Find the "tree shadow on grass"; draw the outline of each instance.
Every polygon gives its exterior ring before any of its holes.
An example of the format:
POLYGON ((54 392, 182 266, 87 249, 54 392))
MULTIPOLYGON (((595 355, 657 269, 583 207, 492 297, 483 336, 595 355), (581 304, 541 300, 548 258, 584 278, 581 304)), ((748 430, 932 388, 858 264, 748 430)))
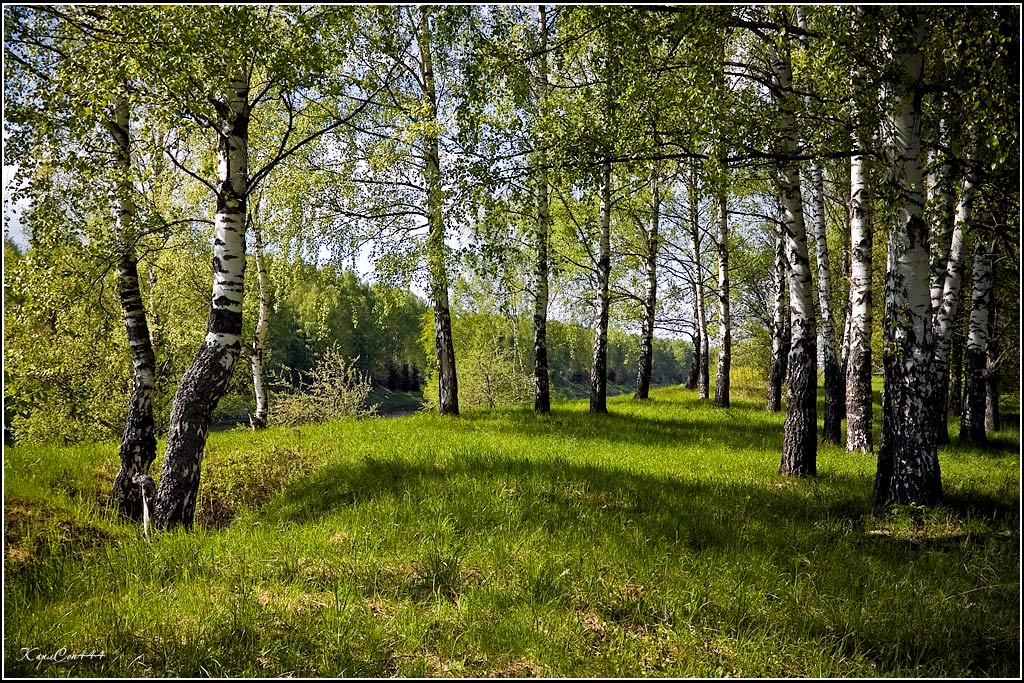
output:
MULTIPOLYGON (((746 581, 765 590, 783 575, 781 591, 795 590, 802 575, 813 576, 814 605, 845 605, 834 619, 820 610, 799 608, 776 625, 779 614, 746 614, 742 605, 718 587, 693 590, 712 590, 712 628, 730 621, 745 627, 789 630, 828 640, 837 624, 850 630, 857 645, 839 643, 836 647, 878 658, 881 671, 951 657, 976 672, 1009 670, 1016 655, 1004 658, 1013 644, 1004 621, 986 626, 990 635, 970 645, 980 622, 974 616, 955 636, 940 629, 924 633, 921 624, 909 618, 894 631, 888 621, 858 616, 859 595, 876 601, 901 580, 973 596, 978 577, 966 565, 978 561, 994 563, 998 583, 1012 580, 1014 542, 1020 536, 1002 529, 966 532, 966 519, 1013 520, 1017 514, 1017 501, 968 492, 953 497, 945 510, 953 519, 952 527, 899 528, 916 510, 897 511, 893 522, 871 504, 872 475, 825 474, 815 479, 801 480, 766 477, 764 484, 698 480, 672 475, 660 476, 570 462, 562 458, 506 457, 481 453, 435 463, 416 458, 366 456, 358 462, 332 464, 293 486, 263 511, 263 520, 278 524, 304 524, 366 505, 406 505, 409 517, 395 516, 414 528, 419 543, 433 543, 432 517, 444 516, 446 532, 476 545, 508 541, 503 535, 536 540, 539 552, 552 547, 578 552, 583 538, 587 558, 624 558, 630 572, 667 562, 681 566, 721 565, 697 581, 733 582, 737 591, 747 590, 746 581), (872 583, 882 576, 888 587, 876 594, 872 583)), ((671 612, 665 596, 651 595, 623 607, 619 598, 607 597, 597 613, 610 621, 671 612)), ((930 600, 926 592, 901 598, 933 620, 946 619, 946 608, 919 607, 930 600)))
MULTIPOLYGON (((686 412, 687 404, 680 402, 680 418, 670 419, 620 412, 612 404, 607 414, 597 414, 584 411, 554 411, 548 418, 538 419, 530 410, 520 409, 466 413, 460 419, 465 427, 481 429, 493 433, 532 437, 554 437, 654 447, 676 448, 695 444, 714 445, 727 450, 777 448, 782 451, 782 425, 760 415, 741 410, 686 412)), ((662 405, 678 403, 663 400, 662 405)))
MULTIPOLYGON (((839 527, 860 552, 872 554, 885 563, 899 563, 906 558, 893 550, 895 544, 910 552, 921 547, 921 537, 905 542, 865 533, 865 519, 880 512, 871 503, 872 476, 826 474, 816 479, 800 480, 766 477, 763 485, 640 474, 632 471, 572 463, 560 457, 541 459, 467 455, 442 465, 402 458, 378 458, 368 455, 358 462, 331 465, 292 485, 261 513, 265 520, 275 523, 305 523, 385 497, 421 501, 442 496, 456 528, 465 535, 485 536, 508 521, 500 511, 508 507, 482 504, 481 496, 496 500, 510 490, 515 491, 518 522, 549 534, 574 533, 611 543, 634 542, 621 536, 624 528, 636 529, 632 536, 695 551, 715 549, 723 551, 782 553, 788 560, 794 552, 811 552, 822 544, 831 544, 839 527)), ((1003 521, 1019 515, 1017 504, 969 490, 950 498, 948 507, 954 515, 1003 521)))

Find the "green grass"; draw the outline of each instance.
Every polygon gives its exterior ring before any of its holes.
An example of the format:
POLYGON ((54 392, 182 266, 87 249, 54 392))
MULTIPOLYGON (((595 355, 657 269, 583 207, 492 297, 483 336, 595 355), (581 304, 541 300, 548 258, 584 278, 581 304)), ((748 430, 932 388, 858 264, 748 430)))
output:
POLYGON ((655 389, 649 402, 613 397, 608 416, 591 416, 583 402, 557 404, 551 418, 537 418, 528 410, 480 411, 449 420, 426 414, 251 433, 234 430, 210 435, 196 530, 143 536, 138 528, 118 522, 102 505, 115 471, 116 445, 5 449, 5 670, 8 675, 85 676, 530 676, 765 677, 1016 676, 1020 654, 1019 404, 1007 406, 1007 427, 987 450, 951 446, 940 451, 946 502, 934 509, 877 510, 870 505, 874 458, 821 447, 815 480, 787 480, 777 476, 783 416, 764 413, 760 385, 734 385, 734 408, 716 411, 684 389, 655 389), (102 660, 58 663, 19 661, 22 647, 106 652, 102 660))

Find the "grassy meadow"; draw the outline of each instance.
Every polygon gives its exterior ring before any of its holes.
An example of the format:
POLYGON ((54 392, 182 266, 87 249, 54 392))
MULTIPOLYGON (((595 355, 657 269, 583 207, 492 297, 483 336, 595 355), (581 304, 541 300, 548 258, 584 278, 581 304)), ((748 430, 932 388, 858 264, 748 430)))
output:
POLYGON ((195 530, 143 535, 140 528, 119 522, 104 505, 118 464, 116 443, 71 447, 14 447, 4 451, 4 669, 14 676, 329 676, 770 677, 1017 676, 1020 672, 1020 491, 1019 402, 1004 404, 1006 427, 986 450, 947 446, 940 451, 946 502, 937 508, 873 509, 874 457, 820 447, 817 479, 789 480, 777 476, 784 415, 765 413, 760 382, 735 380, 732 409, 718 410, 681 388, 656 389, 647 403, 613 397, 607 416, 591 416, 582 400, 556 404, 551 418, 536 418, 529 409, 470 412, 455 420, 425 414, 253 432, 238 430, 210 434, 195 530), (35 657, 59 651, 104 653, 102 658, 52 663, 35 657))

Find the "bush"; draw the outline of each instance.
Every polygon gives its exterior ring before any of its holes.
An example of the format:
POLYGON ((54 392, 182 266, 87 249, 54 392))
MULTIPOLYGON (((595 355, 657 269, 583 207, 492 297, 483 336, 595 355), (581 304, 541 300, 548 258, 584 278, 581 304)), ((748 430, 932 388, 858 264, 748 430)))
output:
POLYGON ((336 420, 351 417, 359 418, 375 414, 377 405, 367 405, 372 388, 371 378, 355 368, 359 357, 347 361, 336 348, 332 346, 319 356, 310 372, 311 380, 308 386, 295 393, 273 392, 269 419, 272 425, 290 426, 336 420))

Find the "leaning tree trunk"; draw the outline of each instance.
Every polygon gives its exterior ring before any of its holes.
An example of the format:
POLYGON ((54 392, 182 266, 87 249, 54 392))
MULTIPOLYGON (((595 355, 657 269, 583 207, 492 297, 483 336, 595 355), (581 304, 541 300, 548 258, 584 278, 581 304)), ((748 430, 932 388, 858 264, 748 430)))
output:
POLYGON ((443 196, 437 128, 437 101, 430 42, 429 9, 421 5, 417 38, 421 59, 421 77, 424 89, 426 116, 430 123, 424 136, 425 154, 425 173, 429 229, 427 241, 427 258, 430 277, 430 295, 434 313, 440 414, 457 416, 459 412, 456 369, 448 291, 448 279, 446 265, 445 232, 443 216, 443 196))
POLYGON ((139 282, 138 265, 131 233, 136 210, 132 195, 129 105, 125 96, 115 98, 113 120, 107 122, 113 140, 117 181, 117 237, 120 247, 120 258, 118 268, 118 293, 133 364, 132 387, 119 454, 120 466, 111 495, 121 515, 134 521, 143 521, 143 505, 152 505, 152 500, 144 501, 149 469, 156 455, 156 440, 154 430, 153 400, 155 388, 156 363, 139 282))
POLYGON ((650 186, 652 195, 651 206, 652 211, 650 228, 645 237, 646 247, 644 262, 647 280, 645 293, 639 358, 638 363, 637 386, 634 397, 638 399, 648 399, 653 363, 653 343, 657 296, 657 262, 659 246, 660 195, 656 168, 651 171, 650 186))
MULTIPOLYGON (((933 361, 933 380, 929 385, 934 393, 929 403, 936 445, 948 444, 950 440, 948 429, 949 359, 953 324, 956 318, 962 283, 963 264, 962 257, 965 230, 969 220, 975 192, 973 171, 969 168, 956 204, 954 218, 945 258, 940 260, 946 269, 938 287, 933 281, 931 297, 934 303, 936 289, 941 291, 933 319, 933 334, 935 338, 935 353, 933 361)), ((946 240, 941 238, 942 243, 946 247, 946 240)))
POLYGON ((960 440, 965 443, 984 445, 987 441, 985 430, 986 397, 985 376, 988 340, 989 312, 993 282, 993 270, 991 257, 980 244, 975 251, 972 279, 971 309, 969 319, 969 332, 964 364, 965 399, 961 419, 960 440))
POLYGON ((599 254, 597 266, 597 286, 593 325, 594 337, 590 381, 590 412, 607 413, 607 360, 609 305, 610 249, 611 193, 611 164, 606 159, 602 166, 599 191, 600 199, 600 223, 599 254))
MULTIPOLYGON (((851 157, 851 175, 851 282, 849 299, 850 311, 849 327, 850 331, 846 387, 847 450, 853 452, 873 452, 872 427, 873 423, 871 371, 872 367, 871 337, 872 333, 872 213, 866 164, 869 158, 859 154, 851 157)), ((865 151, 862 145, 858 151, 865 151)))
POLYGON ((697 328, 700 352, 696 357, 700 360, 697 366, 697 379, 698 399, 709 399, 709 345, 708 330, 704 297, 704 285, 701 264, 702 257, 701 248, 701 238, 699 224, 697 182, 697 171, 695 165, 691 170, 688 190, 691 238, 693 243, 693 266, 692 271, 695 302, 695 323, 697 328))
POLYGON ((716 374, 715 407, 729 407, 730 403, 731 341, 731 319, 729 299, 730 295, 730 288, 728 272, 728 196, 723 192, 719 198, 719 231, 717 243, 718 255, 718 281, 720 345, 716 374))
POLYGON ((176 392, 172 409, 165 456, 156 502, 155 523, 157 527, 192 526, 200 477, 200 468, 212 412, 225 391, 241 349, 245 259, 245 223, 248 188, 248 160, 249 90, 246 74, 232 74, 228 94, 217 102, 218 119, 218 179, 213 252, 213 289, 205 339, 192 364, 185 373, 176 392))
MULTIPOLYGON (((534 312, 534 411, 539 414, 550 414, 550 386, 547 347, 547 314, 549 302, 548 270, 549 266, 548 248, 550 215, 546 159, 543 143, 538 146, 536 180, 537 221, 536 225, 534 263, 534 285, 535 289, 534 312)), ((548 85, 547 62, 547 26, 545 5, 538 5, 541 55, 540 60, 540 84, 539 107, 543 110, 546 101, 548 85)))
POLYGON ((792 159, 797 155, 798 145, 789 44, 784 41, 780 49, 772 55, 773 94, 778 104, 780 136, 784 161, 779 173, 784 207, 784 228, 787 258, 789 263, 788 277, 790 298, 791 346, 788 362, 788 382, 782 458, 779 470, 780 474, 796 476, 816 476, 817 370, 817 348, 812 276, 809 262, 798 163, 792 159))
POLYGON ((1000 430, 1000 417, 998 401, 998 368, 999 358, 998 339, 995 333, 996 317, 996 306, 994 289, 990 299, 989 311, 988 338, 986 348, 986 360, 985 379, 986 397, 985 426, 986 432, 996 432, 1000 430))
POLYGON ((895 61, 901 68, 893 125, 892 176, 900 191, 901 201, 896 225, 888 242, 883 329, 883 362, 885 377, 883 401, 883 424, 874 489, 875 503, 883 506, 912 503, 929 505, 938 502, 942 496, 939 462, 929 418, 927 385, 931 378, 931 362, 934 351, 930 309, 928 228, 923 217, 924 193, 921 163, 920 112, 923 65, 921 50, 924 34, 919 10, 899 8, 897 13, 913 22, 913 42, 902 48, 895 61))
POLYGON ((269 318, 269 279, 265 262, 262 235, 258 220, 251 220, 251 226, 253 231, 255 264, 257 270, 258 284, 259 315, 251 348, 251 367, 255 399, 255 412, 249 417, 252 430, 264 429, 267 425, 269 412, 268 398, 264 381, 264 368, 263 361, 265 349, 265 343, 269 318))
POLYGON ((781 219, 775 223, 776 229, 774 268, 773 272, 774 278, 773 282, 775 295, 772 310, 772 325, 771 334, 772 344, 766 408, 769 412, 780 412, 782 402, 782 389, 786 375, 788 358, 790 350, 790 330, 787 306, 787 274, 789 268, 785 253, 785 234, 784 225, 781 219))

